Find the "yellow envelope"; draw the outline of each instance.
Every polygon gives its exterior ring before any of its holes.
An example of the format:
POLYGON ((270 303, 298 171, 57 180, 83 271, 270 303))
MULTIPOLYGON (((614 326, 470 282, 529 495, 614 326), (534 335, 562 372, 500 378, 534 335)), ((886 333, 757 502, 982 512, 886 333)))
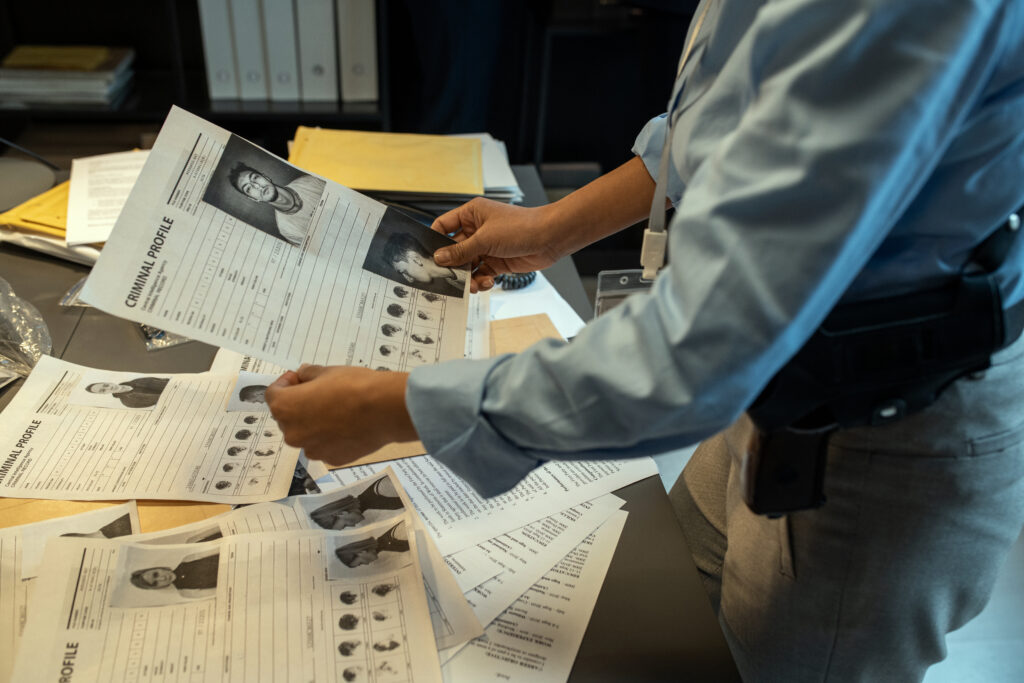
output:
POLYGON ((297 130, 288 161, 299 167, 354 189, 366 191, 482 195, 484 191, 480 140, 434 135, 371 132, 312 128, 300 126, 297 130))
POLYGON ((66 181, 7 211, 0 214, 0 225, 27 232, 33 232, 63 239, 66 235, 66 223, 70 181, 66 181))

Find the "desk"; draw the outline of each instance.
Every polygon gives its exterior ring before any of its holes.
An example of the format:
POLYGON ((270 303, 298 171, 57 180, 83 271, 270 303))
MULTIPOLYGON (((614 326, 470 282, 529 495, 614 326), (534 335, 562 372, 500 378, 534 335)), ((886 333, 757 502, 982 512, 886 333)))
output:
MULTIPOLYGON (((659 477, 651 477, 615 492, 627 501, 628 519, 569 680, 575 683, 598 681, 740 681, 659 477)), ((88 272, 87 268, 0 243, 0 272, 19 295, 35 304, 47 322, 53 339, 53 355, 75 363, 114 370, 153 372, 197 372, 208 368, 217 349, 197 342, 147 353, 135 324, 92 309, 61 308, 58 303, 69 287, 88 272)), ((571 260, 565 259, 545 271, 545 275, 585 320, 591 317, 590 305, 571 260)), ((543 190, 534 167, 514 168, 530 205, 544 203, 543 190)), ((10 401, 18 386, 0 393, 0 409, 10 401)))

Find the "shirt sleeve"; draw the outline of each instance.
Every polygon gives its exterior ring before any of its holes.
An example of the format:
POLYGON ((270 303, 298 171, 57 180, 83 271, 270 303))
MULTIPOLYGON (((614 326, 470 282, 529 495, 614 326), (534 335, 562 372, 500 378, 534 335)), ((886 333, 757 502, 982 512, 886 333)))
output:
MULTIPOLYGON (((698 441, 724 428, 739 415, 832 308, 934 168, 959 121, 978 96, 986 71, 994 12, 972 3, 927 0, 823 2, 781 0, 764 3, 704 96, 713 102, 732 101, 742 110, 734 129, 722 133, 706 158, 696 165, 671 223, 669 262, 648 295, 636 296, 589 324, 571 343, 542 342, 515 356, 420 367, 412 371, 405 399, 426 450, 487 496, 502 493, 545 459, 626 457, 659 453, 698 441)), ((686 155, 673 138, 673 157, 686 155)), ((682 115, 700 115, 697 106, 682 115)), ((644 148, 655 142, 652 129, 644 148)))
MULTIPOLYGON (((659 168, 667 127, 667 114, 662 114, 650 120, 639 133, 632 148, 632 152, 641 159, 651 177, 657 182, 659 174, 659 168)), ((668 175, 666 189, 666 197, 676 206, 683 194, 684 185, 676 168, 670 164, 668 170, 668 175)))

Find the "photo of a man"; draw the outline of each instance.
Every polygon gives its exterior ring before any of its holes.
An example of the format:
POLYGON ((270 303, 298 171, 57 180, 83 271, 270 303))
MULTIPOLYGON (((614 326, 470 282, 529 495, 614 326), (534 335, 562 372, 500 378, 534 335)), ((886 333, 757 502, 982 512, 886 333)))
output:
POLYGON ((434 262, 433 254, 437 249, 454 243, 451 239, 426 227, 392 207, 388 207, 373 238, 363 266, 367 270, 409 287, 436 294, 463 298, 468 274, 468 269, 440 266, 434 262))
MULTIPOLYGON (((277 379, 277 375, 254 373, 243 371, 239 373, 226 408, 227 412, 269 412, 266 403, 264 395, 267 387, 270 383, 277 379)), ((255 417, 251 420, 245 419, 246 424, 255 424, 259 418, 255 417)))
POLYGON ((374 575, 384 572, 395 571, 411 563, 410 544, 406 524, 404 520, 388 527, 368 527, 368 535, 360 537, 344 536, 333 539, 334 551, 328 565, 328 578, 333 579, 348 579, 374 575))
POLYGON ((313 214, 326 187, 326 181, 301 171, 236 136, 231 137, 215 169, 203 197, 203 201, 266 233, 294 245, 301 245, 309 230, 313 214))
MULTIPOLYGON (((110 397, 109 407, 120 407, 138 409, 147 409, 155 407, 160 397, 170 380, 166 378, 152 377, 138 377, 130 380, 89 382, 84 387, 84 391, 92 395, 110 397)), ((97 405, 97 402, 90 401, 89 405, 97 405)))
POLYGON ((305 509, 312 522, 321 528, 335 530, 355 527, 371 522, 379 521, 402 513, 404 509, 402 501, 389 477, 382 476, 357 492, 351 489, 326 496, 298 500, 299 504, 305 509), (334 498, 325 503, 323 498, 334 498))

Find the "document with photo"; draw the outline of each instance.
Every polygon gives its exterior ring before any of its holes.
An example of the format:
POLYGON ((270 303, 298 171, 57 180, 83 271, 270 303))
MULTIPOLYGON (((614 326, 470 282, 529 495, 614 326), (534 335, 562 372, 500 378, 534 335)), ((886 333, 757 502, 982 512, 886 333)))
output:
POLYGON ((239 534, 258 533, 305 529, 306 526, 292 507, 278 503, 268 502, 243 506, 206 519, 178 527, 136 535, 130 539, 132 543, 165 545, 201 543, 239 534))
POLYGON ((325 494, 296 496, 291 501, 299 515, 312 528, 331 530, 359 529, 374 524, 385 524, 390 520, 408 516, 413 530, 417 533, 419 557, 436 640, 440 649, 454 647, 482 634, 482 626, 466 599, 453 574, 446 564, 391 468, 386 468, 376 474, 325 494))
POLYGON ((382 530, 372 526, 366 533, 298 531, 238 535, 208 542, 183 545, 149 545, 80 539, 58 539, 49 543, 25 636, 37 645, 31 655, 21 652, 15 664, 14 680, 57 680, 62 676, 77 683, 96 681, 185 680, 215 682, 262 680, 306 682, 312 680, 365 680, 433 683, 442 680, 412 536, 404 538, 405 547, 378 548, 376 557, 348 567, 349 544, 389 534, 399 540, 408 530, 401 521, 382 530))
POLYGON ((21 640, 28 615, 28 592, 31 580, 37 575, 47 540, 54 537, 115 538, 139 533, 139 524, 136 504, 131 502, 35 523, 0 529, 0 683, 9 681, 16 651, 21 640))
POLYGON ((473 641, 443 666, 445 681, 482 681, 499 680, 511 683, 564 683, 568 679, 627 517, 626 511, 616 511, 609 519, 564 557, 488 626, 484 636, 473 641))
POLYGON ((550 461, 534 470, 515 487, 504 494, 486 499, 482 498, 466 483, 440 462, 427 455, 399 460, 386 464, 373 464, 334 470, 330 474, 338 483, 346 485, 391 466, 444 557, 448 556, 575 505, 592 500, 617 489, 658 473, 656 465, 651 458, 592 461, 550 461))
POLYGON ((294 369, 302 362, 400 369, 464 356, 468 298, 468 270, 436 266, 431 254, 451 240, 398 211, 336 183, 303 171, 241 138, 176 107, 171 110, 127 202, 84 289, 82 299, 107 312, 294 369))
POLYGON ((206 373, 148 376, 137 373, 102 371, 43 356, 8 407, 0 415, 0 495, 40 499, 85 500, 140 498, 242 503, 270 501, 287 495, 299 451, 286 445, 280 430, 267 410, 227 412, 226 407, 237 384, 237 376, 206 373))

